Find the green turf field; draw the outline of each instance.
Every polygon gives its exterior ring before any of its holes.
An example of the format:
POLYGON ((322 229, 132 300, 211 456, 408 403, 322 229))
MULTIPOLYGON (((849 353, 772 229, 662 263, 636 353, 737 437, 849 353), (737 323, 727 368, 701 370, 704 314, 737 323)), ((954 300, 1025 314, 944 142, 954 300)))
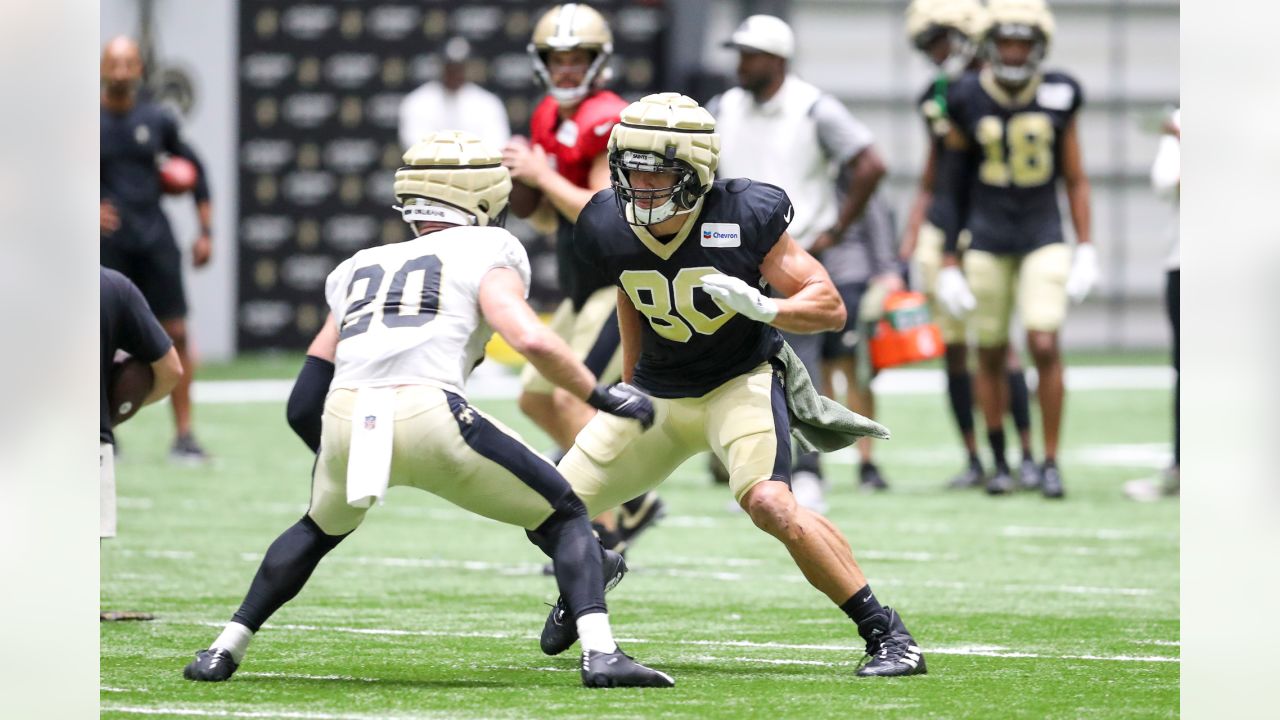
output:
MULTIPOLYGON (((101 716, 293 718, 841 717, 942 718, 1172 717, 1179 713, 1178 503, 1133 504, 1119 492, 1124 480, 1156 473, 1168 436, 1169 401, 1162 391, 1075 392, 1068 399, 1063 468, 1069 498, 1057 504, 1029 494, 995 499, 940 489, 960 461, 940 396, 883 397, 881 418, 895 434, 877 449, 892 492, 874 497, 854 491, 852 463, 842 454, 827 460, 832 518, 848 536, 881 601, 898 608, 927 654, 929 675, 893 680, 854 678, 862 652, 853 624, 802 579, 781 545, 726 508, 727 492, 709 485, 701 460, 683 466, 662 488, 671 513, 630 555, 632 571, 610 597, 613 630, 628 653, 677 677, 675 689, 588 691, 580 686, 575 655, 547 658, 538 651, 537 635, 556 590, 540 573, 541 555, 518 530, 473 517, 419 491, 399 488, 318 569, 306 589, 260 632, 239 672, 228 684, 200 685, 181 679, 182 665, 210 642, 238 604, 268 543, 306 510, 311 457, 285 425, 280 403, 198 406, 200 439, 219 457, 211 468, 193 469, 167 465, 168 409, 151 407, 121 429, 119 537, 102 545, 102 608, 154 611, 157 622, 101 624, 101 716)), ((510 402, 477 402, 532 439, 538 437, 510 402)))

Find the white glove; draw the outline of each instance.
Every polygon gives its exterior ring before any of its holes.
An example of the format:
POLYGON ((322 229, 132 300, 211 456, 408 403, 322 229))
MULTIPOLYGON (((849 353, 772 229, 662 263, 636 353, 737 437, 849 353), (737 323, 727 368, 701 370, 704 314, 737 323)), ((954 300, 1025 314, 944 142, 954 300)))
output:
POLYGON ((949 314, 957 318, 962 317, 974 309, 976 305, 976 300, 969 287, 960 268, 956 266, 942 267, 937 277, 936 292, 938 299, 949 314))
POLYGON ((1066 293, 1073 303, 1079 303, 1084 300, 1098 279, 1099 272, 1097 252, 1092 242, 1077 244, 1074 250, 1071 267, 1066 284, 1066 293))
POLYGON ((722 308, 736 312, 755 321, 768 324, 777 316, 778 310, 777 303, 739 278, 720 274, 710 274, 702 277, 702 282, 705 292, 713 298, 722 308))

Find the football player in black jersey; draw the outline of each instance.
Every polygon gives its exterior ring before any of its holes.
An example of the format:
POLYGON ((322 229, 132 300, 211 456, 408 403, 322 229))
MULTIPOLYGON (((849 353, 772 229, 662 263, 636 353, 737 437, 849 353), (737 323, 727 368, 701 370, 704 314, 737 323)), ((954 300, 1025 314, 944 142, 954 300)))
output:
POLYGON ((100 163, 100 264, 123 273, 140 288, 150 307, 174 343, 186 372, 171 397, 176 433, 170 456, 180 462, 203 462, 209 458, 192 433, 190 389, 195 366, 187 345, 186 305, 181 266, 182 256, 160 204, 162 191, 156 162, 163 153, 186 158, 198 168, 194 190, 200 230, 191 250, 193 266, 201 268, 210 261, 212 250, 211 234, 212 210, 205 174, 196 153, 181 139, 176 118, 161 106, 140 96, 143 68, 139 46, 130 38, 116 37, 105 46, 101 60, 100 163))
MULTIPOLYGON (((558 466, 592 514, 655 487, 690 456, 710 450, 726 464, 735 499, 758 527, 781 541, 809 581, 854 620, 872 658, 857 674, 861 676, 924 674, 924 656, 896 612, 879 604, 855 561, 847 540, 827 518, 799 506, 791 492, 790 398, 784 390, 781 330, 811 334, 844 327, 847 310, 824 268, 786 233, 794 211, 788 195, 778 187, 741 178, 714 181, 720 146, 713 116, 691 99, 673 92, 647 96, 626 108, 608 143, 613 188, 596 194, 578 216, 574 244, 585 260, 616 279, 624 378, 654 397, 656 421, 648 431, 595 416, 558 466), (771 298, 762 290, 774 285, 780 297, 771 298)), ((574 644, 573 624, 560 624, 556 607, 543 628, 543 650, 554 655, 574 644)))
MULTIPOLYGON (((907 34, 913 45, 939 70, 920 96, 918 105, 931 142, 917 195, 911 209, 900 252, 904 261, 914 260, 920 272, 924 292, 930 301, 931 315, 940 328, 945 346, 947 385, 950 408, 969 458, 965 469, 949 483, 954 489, 980 486, 985 478, 974 431, 973 380, 968 364, 968 347, 965 322, 942 309, 936 294, 936 283, 943 257, 942 204, 932 202, 938 183, 936 168, 942 144, 949 127, 946 98, 949 87, 967 73, 976 73, 983 64, 977 52, 988 23, 984 7, 976 0, 913 0, 906 13, 907 34)), ((1031 449, 1029 398, 1025 377, 1017 352, 1011 346, 1008 357, 1009 409, 1019 436, 1023 456, 1018 470, 1022 486, 1029 489, 1039 486, 1039 469, 1031 449)), ((988 491, 998 494, 1013 489, 1012 476, 997 471, 988 480, 988 491)))
POLYGON ((981 378, 978 390, 998 473, 1008 475, 1001 424, 1010 316, 1016 303, 1039 376, 1038 395, 1042 416, 1045 459, 1041 474, 1041 490, 1046 497, 1059 498, 1065 494, 1056 461, 1064 394, 1059 334, 1070 301, 1081 302, 1098 277, 1097 258, 1090 231, 1090 187, 1083 169, 1077 117, 1084 100, 1078 82, 1068 74, 1039 69, 1053 35, 1053 19, 1042 0, 991 0, 988 9, 991 23, 982 46, 990 64, 978 73, 965 76, 948 91, 947 104, 950 126, 940 162, 942 215, 945 225, 945 251, 937 288, 938 299, 957 316, 972 311, 969 322, 977 337, 981 378), (1074 248, 1066 244, 1056 197, 1060 178, 1065 186, 1077 242, 1074 248), (972 238, 961 265, 957 254, 959 233, 967 228, 972 238))

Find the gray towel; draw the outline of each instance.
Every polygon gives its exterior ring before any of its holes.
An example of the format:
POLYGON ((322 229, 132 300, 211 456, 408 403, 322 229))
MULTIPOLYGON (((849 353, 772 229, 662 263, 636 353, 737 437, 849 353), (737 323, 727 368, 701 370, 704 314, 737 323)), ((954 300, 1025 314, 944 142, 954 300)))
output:
POLYGON ((852 445, 859 437, 868 436, 881 439, 890 439, 889 429, 848 409, 834 400, 820 395, 813 385, 800 359, 786 342, 776 357, 783 365, 785 374, 784 382, 792 434, 802 452, 830 452, 852 445))

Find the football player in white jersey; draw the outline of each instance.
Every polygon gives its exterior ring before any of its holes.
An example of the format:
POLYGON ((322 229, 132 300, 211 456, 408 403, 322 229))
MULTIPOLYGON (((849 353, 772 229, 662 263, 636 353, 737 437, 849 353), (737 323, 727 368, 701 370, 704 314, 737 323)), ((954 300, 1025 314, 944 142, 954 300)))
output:
POLYGON ((395 196, 417 239, 360 251, 337 267, 326 281, 326 296, 332 312, 309 353, 336 358, 336 371, 327 396, 309 509, 304 517, 271 544, 240 608, 216 640, 185 667, 184 676, 195 681, 227 680, 243 661, 250 640, 267 618, 298 593, 323 556, 360 525, 368 509, 393 485, 416 486, 485 517, 526 528, 529 538, 553 559, 557 582, 583 639, 581 681, 589 687, 674 686, 671 677, 632 661, 613 641, 604 600, 605 583, 615 584, 627 569, 619 554, 604 551, 592 533, 584 505, 557 470, 510 430, 469 404, 462 393, 467 377, 484 356, 484 345, 495 330, 550 380, 597 409, 646 427, 654 421, 651 399, 627 385, 602 386, 562 340, 540 322, 526 302, 531 268, 521 243, 502 226, 512 182, 498 152, 469 133, 442 130, 409 148, 395 179, 395 196))

